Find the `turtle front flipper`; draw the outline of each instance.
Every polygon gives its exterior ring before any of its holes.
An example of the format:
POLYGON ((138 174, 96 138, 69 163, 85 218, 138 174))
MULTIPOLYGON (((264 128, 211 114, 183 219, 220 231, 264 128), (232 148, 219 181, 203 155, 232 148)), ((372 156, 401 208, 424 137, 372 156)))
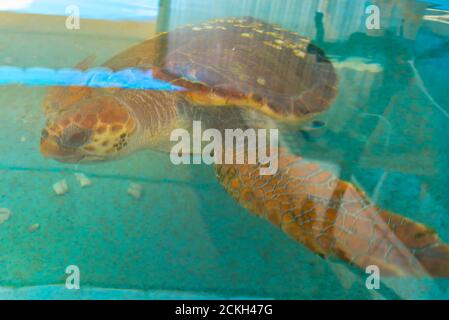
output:
POLYGON ((429 227, 388 211, 383 210, 374 205, 363 192, 351 183, 341 180, 331 173, 322 169, 320 166, 288 153, 284 150, 279 151, 279 169, 275 175, 259 175, 259 165, 216 165, 217 177, 231 196, 251 212, 267 219, 296 240, 315 252, 326 257, 332 256, 340 258, 364 269, 370 265, 378 266, 382 276, 449 277, 449 247, 429 227))

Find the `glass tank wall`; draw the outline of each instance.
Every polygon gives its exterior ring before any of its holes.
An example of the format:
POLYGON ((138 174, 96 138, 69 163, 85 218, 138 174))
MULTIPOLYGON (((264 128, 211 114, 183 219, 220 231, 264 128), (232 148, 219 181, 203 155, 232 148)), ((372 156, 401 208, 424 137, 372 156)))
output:
MULTIPOLYGON (((116 160, 89 164, 60 162, 42 155, 40 149, 41 130, 46 126, 47 117, 42 107, 51 86, 116 87, 151 90, 177 90, 161 79, 122 75, 111 82, 102 64, 117 54, 160 33, 187 25, 197 26, 212 19, 228 19, 232 17, 253 17, 297 33, 321 48, 332 64, 338 79, 338 94, 327 111, 280 136, 280 141, 294 155, 318 163, 361 190, 378 206, 424 224, 436 232, 444 242, 449 241, 448 154, 449 103, 447 73, 449 66, 449 6, 445 1, 387 0, 296 0, 276 1, 252 0, 170 0, 30 1, 0 1, 0 229, 0 298, 206 298, 371 299, 449 298, 449 282, 445 279, 381 276, 380 290, 367 289, 368 272, 337 258, 326 259, 294 240, 281 230, 247 210, 226 192, 210 165, 174 165, 167 154, 151 148, 116 160), (80 272, 80 290, 67 290, 67 266, 76 266, 80 272), (91 61, 87 69, 78 64, 83 61, 91 61)), ((273 63, 273 74, 286 61, 284 56, 273 63)))

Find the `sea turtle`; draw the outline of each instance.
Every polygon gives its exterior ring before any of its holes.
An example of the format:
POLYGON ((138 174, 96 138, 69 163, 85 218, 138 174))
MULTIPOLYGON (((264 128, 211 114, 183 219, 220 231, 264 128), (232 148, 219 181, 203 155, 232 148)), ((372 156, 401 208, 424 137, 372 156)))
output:
MULTIPOLYGON (((107 160, 121 157, 143 148, 162 148, 169 143, 170 132, 177 128, 191 128, 193 119, 199 120, 214 128, 266 128, 271 127, 296 128, 305 120, 326 110, 332 103, 337 94, 338 79, 332 64, 323 51, 302 36, 256 19, 244 17, 215 20, 198 25, 188 25, 157 36, 129 49, 107 61, 103 66, 116 71, 132 67, 152 71, 153 76, 183 88, 178 91, 163 91, 117 88, 61 87, 52 88, 45 100, 44 106, 48 122, 42 133, 40 146, 43 155, 65 162, 82 162, 107 160)), ((250 212, 268 220, 296 240, 323 257, 337 257, 362 268, 372 265, 379 266, 382 275, 400 275, 449 277, 449 247, 428 227, 396 214, 379 208, 356 186, 339 178, 319 165, 291 153, 281 144, 278 154, 279 170, 273 175, 259 174, 260 164, 215 164, 214 168, 219 181, 233 198, 250 212)), ((82 63, 79 68, 87 68, 88 64, 82 63)))

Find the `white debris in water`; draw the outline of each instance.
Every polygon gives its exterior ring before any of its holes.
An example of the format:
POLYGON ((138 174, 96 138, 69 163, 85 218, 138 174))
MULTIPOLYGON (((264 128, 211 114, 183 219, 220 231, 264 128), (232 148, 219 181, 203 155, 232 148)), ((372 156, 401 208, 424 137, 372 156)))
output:
POLYGON ((40 224, 39 223, 35 223, 35 224, 30 225, 28 229, 29 232, 33 232, 39 229, 40 228, 40 224))
POLYGON ((22 136, 20 140, 22 143, 26 142, 26 140, 27 140, 25 136, 22 136))
POLYGON ((381 65, 377 63, 371 62, 370 60, 361 58, 350 58, 352 59, 348 59, 341 61, 331 61, 333 62, 333 66, 337 69, 343 69, 345 68, 350 69, 361 72, 366 72, 379 73, 383 71, 383 69, 381 65))
POLYGON ((57 182, 53 185, 53 189, 56 194, 59 195, 63 195, 68 192, 69 188, 68 189, 68 185, 65 179, 62 180, 57 182))
POLYGON ((130 183, 130 184, 127 191, 129 195, 133 196, 134 198, 138 199, 141 197, 143 190, 143 186, 139 184, 135 183, 130 183))
POLYGON ((2 224, 8 220, 10 219, 11 215, 12 214, 10 210, 6 208, 0 208, 0 224, 2 224))
POLYGON ((92 184, 91 180, 85 175, 82 173, 76 173, 74 174, 81 187, 82 188, 86 187, 92 184))

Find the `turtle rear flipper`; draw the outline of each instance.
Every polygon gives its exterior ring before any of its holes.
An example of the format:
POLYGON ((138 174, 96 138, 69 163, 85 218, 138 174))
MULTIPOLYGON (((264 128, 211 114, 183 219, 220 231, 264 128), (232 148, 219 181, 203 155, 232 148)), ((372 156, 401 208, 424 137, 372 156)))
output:
POLYGON ((388 211, 382 210, 375 206, 363 192, 350 183, 339 179, 330 172, 323 170, 321 166, 290 154, 282 149, 279 153, 279 169, 275 175, 259 175, 259 165, 216 165, 217 177, 232 197, 251 212, 267 219, 296 240, 323 257, 335 256, 364 269, 370 265, 376 265, 380 270, 381 276, 449 277, 449 247, 429 227, 388 211))

